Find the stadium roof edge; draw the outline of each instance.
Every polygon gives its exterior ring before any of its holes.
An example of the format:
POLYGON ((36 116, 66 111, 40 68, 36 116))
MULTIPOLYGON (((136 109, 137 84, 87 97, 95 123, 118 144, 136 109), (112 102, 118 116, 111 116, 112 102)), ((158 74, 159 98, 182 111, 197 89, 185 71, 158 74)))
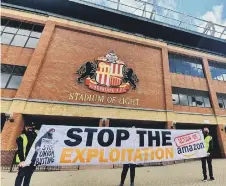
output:
MULTIPOLYGON (((121 29, 122 26, 121 23, 115 25, 107 24, 106 20, 100 18, 100 14, 105 14, 109 16, 117 17, 118 13, 114 12, 110 12, 105 10, 102 10, 105 12, 99 12, 97 17, 97 21, 93 21, 85 17, 78 12, 78 16, 72 16, 64 14, 60 14, 56 11, 49 11, 43 10, 39 7, 38 9, 30 8, 31 7, 20 6, 8 3, 3 2, 7 0, 3 0, 2 6, 7 8, 16 9, 23 11, 28 11, 37 14, 45 15, 49 15, 65 19, 71 20, 88 24, 117 31, 134 35, 141 37, 153 39, 159 41, 165 42, 171 45, 179 46, 185 48, 201 51, 206 53, 210 53, 214 55, 222 56, 226 57, 226 42, 220 41, 218 39, 211 37, 206 38, 202 36, 193 36, 193 33, 183 33, 187 31, 180 30, 179 33, 177 28, 169 28, 164 25, 157 25, 161 27, 156 30, 161 30, 161 33, 168 35, 162 38, 161 35, 152 34, 148 32, 142 32, 142 28, 137 30, 131 27, 131 23, 134 23, 134 26, 139 25, 143 27, 147 24, 147 27, 154 28, 152 31, 155 31, 155 27, 157 24, 152 21, 148 22, 142 19, 138 19, 132 16, 125 15, 124 13, 119 15, 119 17, 125 20, 128 20, 129 25, 129 29, 121 29), (192 44, 189 40, 193 40, 197 42, 192 44), (181 37, 179 42, 175 36, 181 37), (190 39, 183 39, 183 37, 187 37, 190 39), (166 31, 169 30, 170 34, 166 31), (179 35, 175 34, 176 31, 179 35), (210 49, 213 48, 213 50, 210 49)), ((95 8, 91 7, 91 13, 93 14, 97 13, 95 8)), ((81 7, 86 10, 87 7, 81 7)), ((76 7, 79 9, 80 7, 76 7)))

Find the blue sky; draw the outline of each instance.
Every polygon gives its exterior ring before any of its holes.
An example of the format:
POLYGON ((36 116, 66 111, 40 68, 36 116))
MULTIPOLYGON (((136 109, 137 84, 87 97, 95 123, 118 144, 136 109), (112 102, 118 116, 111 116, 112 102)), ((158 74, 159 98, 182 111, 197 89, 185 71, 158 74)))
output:
MULTIPOLYGON (((162 6, 169 9, 175 10, 179 12, 185 13, 193 16, 199 18, 214 22, 218 24, 225 25, 226 27, 226 0, 141 0, 144 1, 152 2, 150 3, 156 2, 157 5, 162 6)), ((120 3, 128 4, 135 7, 139 7, 141 5, 135 0, 120 0, 122 2, 120 3)), ((116 4, 114 3, 110 3, 109 1, 105 0, 85 0, 100 4, 104 4, 110 6, 113 4, 116 6, 116 4)), ((115 2, 119 1, 117 0, 110 0, 115 2)), ((130 12, 129 8, 127 12, 130 12)), ((126 9, 126 7, 123 8, 126 9)))
POLYGON ((176 2, 178 5, 178 11, 186 13, 194 16, 197 17, 204 15, 207 12, 212 10, 214 6, 219 5, 223 5, 223 18, 226 19, 226 0, 176 0, 176 2))
MULTIPOLYGON (((190 15, 192 15, 192 16, 206 21, 215 23, 215 29, 216 31, 215 36, 219 37, 222 32, 224 29, 224 27, 218 27, 217 24, 220 25, 226 26, 226 0, 141 0, 143 1, 147 1, 172 10, 190 15)), ((178 14, 176 16, 173 12, 163 9, 159 8, 156 12, 161 14, 162 15, 166 15, 174 19, 184 21, 182 16, 178 14)), ((108 0, 87 0, 85 1, 90 1, 95 3, 104 5, 108 7, 111 7, 116 8, 116 3, 118 0, 110 0, 115 2, 115 3, 113 3, 108 0)), ((120 0, 121 3, 129 5, 133 7, 139 8, 143 9, 142 8, 143 3, 137 2, 139 0, 120 0)), ((198 21, 199 20, 195 20, 191 23, 200 26, 195 28, 196 29, 195 31, 203 32, 204 27, 206 26, 206 22, 198 21), (197 21, 199 22, 194 22, 197 21)), ((125 11, 130 13, 135 12, 133 11, 135 10, 125 6, 121 6, 120 9, 121 11, 125 11)), ((149 9, 147 6, 147 10, 150 12, 154 9, 149 4, 149 9)), ((140 15, 142 15, 142 10, 138 11, 136 10, 135 14, 140 15)), ((226 39, 226 34, 221 37, 225 39, 226 39)), ((152 14, 148 15, 147 16, 147 17, 151 15, 152 14)), ((159 21, 157 18, 155 19, 159 21)), ((175 25, 179 23, 177 21, 177 23, 175 25)))

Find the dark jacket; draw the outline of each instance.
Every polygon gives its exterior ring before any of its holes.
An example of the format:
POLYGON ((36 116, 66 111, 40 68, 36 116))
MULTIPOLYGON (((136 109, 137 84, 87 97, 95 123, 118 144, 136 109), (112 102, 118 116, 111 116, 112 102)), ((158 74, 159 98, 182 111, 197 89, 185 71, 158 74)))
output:
POLYGON ((18 147, 18 151, 17 151, 20 161, 25 161, 26 158, 35 139, 37 135, 35 132, 24 132, 24 133, 26 136, 28 140, 28 144, 27 144, 25 156, 24 157, 23 148, 23 138, 20 136, 18 137, 16 142, 18 147))

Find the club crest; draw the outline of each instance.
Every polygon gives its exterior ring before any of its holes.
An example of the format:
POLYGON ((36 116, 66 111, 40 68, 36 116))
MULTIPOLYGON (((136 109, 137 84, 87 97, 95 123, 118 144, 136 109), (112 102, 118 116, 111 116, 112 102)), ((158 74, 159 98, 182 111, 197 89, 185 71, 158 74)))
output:
POLYGON ((101 92, 110 93, 123 93, 127 92, 130 88, 135 89, 136 89, 136 83, 139 81, 135 73, 132 68, 128 68, 124 62, 120 60, 114 52, 115 51, 110 51, 103 57, 99 57, 92 62, 89 61, 82 65, 76 72, 79 76, 77 79, 77 83, 81 83, 85 82, 85 83, 90 89, 101 92))

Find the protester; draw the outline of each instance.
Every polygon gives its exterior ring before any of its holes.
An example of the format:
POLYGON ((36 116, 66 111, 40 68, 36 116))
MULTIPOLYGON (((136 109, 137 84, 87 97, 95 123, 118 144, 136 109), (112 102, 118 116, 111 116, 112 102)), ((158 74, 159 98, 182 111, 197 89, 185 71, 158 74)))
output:
MULTIPOLYGON (((123 169, 121 175, 121 181, 119 186, 123 186, 125 181, 128 170, 130 167, 130 184, 131 182, 130 186, 134 186, 135 172, 136 164, 123 164, 123 169)), ((134 128, 135 128, 135 126, 131 127, 134 128)))
POLYGON ((203 181, 207 181, 207 176, 206 163, 207 161, 209 172, 210 181, 214 181, 215 180, 213 175, 212 162, 212 158, 213 144, 213 140, 211 136, 209 134, 209 130, 208 128, 204 128, 203 132, 204 134, 205 149, 207 153, 207 157, 203 157, 201 160, 202 164, 202 169, 204 178, 203 181))
POLYGON ((29 186, 31 178, 32 175, 35 169, 35 168, 34 164, 30 164, 29 166, 25 166, 25 162, 24 162, 35 139, 37 135, 35 132, 35 129, 33 125, 31 124, 26 124, 24 130, 20 136, 18 137, 16 143, 17 141, 18 150, 16 158, 16 162, 19 163, 19 168, 17 178, 16 176, 15 186, 21 186, 23 181, 23 185, 25 186, 29 186))

